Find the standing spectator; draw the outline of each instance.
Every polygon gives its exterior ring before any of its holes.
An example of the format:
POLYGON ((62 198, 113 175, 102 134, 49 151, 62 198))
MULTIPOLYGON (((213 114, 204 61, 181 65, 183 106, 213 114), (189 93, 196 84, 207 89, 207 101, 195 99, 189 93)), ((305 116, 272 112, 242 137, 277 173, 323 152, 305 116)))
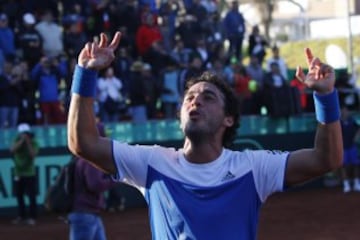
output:
POLYGON ((51 57, 56 57, 63 53, 64 48, 63 43, 63 33, 62 28, 59 24, 54 21, 53 14, 50 10, 46 10, 42 16, 40 22, 35 25, 35 29, 39 32, 43 40, 43 51, 44 55, 51 57))
POLYGON ((142 72, 142 76, 144 80, 145 86, 145 95, 147 96, 146 100, 146 104, 147 116, 149 119, 153 119, 157 117, 157 101, 159 97, 159 85, 157 78, 155 78, 152 72, 152 68, 150 64, 144 62, 142 72))
POLYGON ((36 90, 35 82, 30 80, 28 64, 25 60, 21 62, 17 63, 14 67, 12 71, 12 76, 19 78, 19 84, 21 85, 20 89, 21 97, 20 101, 19 108, 18 122, 25 122, 31 125, 35 124, 36 122, 35 114, 36 110, 35 108, 36 102, 35 94, 36 90))
POLYGON ((191 55, 193 52, 193 50, 184 46, 184 42, 181 38, 177 38, 175 42, 175 45, 170 55, 173 59, 174 58, 181 67, 185 68, 188 66, 190 59, 191 55))
POLYGON ((341 172, 343 183, 343 192, 346 193, 350 192, 353 188, 354 191, 360 191, 360 162, 357 148, 356 143, 359 139, 360 135, 360 127, 350 113, 347 106, 343 103, 341 110, 341 122, 343 141, 344 152, 343 159, 343 169, 342 167, 341 172))
POLYGON ((136 34, 136 43, 138 52, 143 59, 145 61, 152 65, 154 74, 158 74, 160 70, 164 65, 166 59, 167 53, 163 45, 163 37, 161 33, 160 29, 156 22, 155 22, 153 14, 149 14, 144 17, 144 21, 138 30, 136 34))
POLYGON ((104 76, 98 79, 98 98, 100 110, 100 119, 104 122, 115 122, 119 121, 121 106, 124 101, 124 99, 121 93, 122 86, 122 81, 114 75, 114 70, 111 66, 105 70, 104 76))
POLYGON ((43 57, 40 61, 31 71, 31 79, 37 83, 39 94, 39 98, 40 108, 42 116, 42 122, 47 125, 48 124, 59 124, 64 123, 65 119, 65 114, 60 102, 59 95, 59 88, 58 86, 61 78, 66 77, 67 71, 66 66, 64 62, 59 62, 56 58, 50 57, 43 57))
POLYGON ((19 74, 13 72, 14 65, 11 61, 7 60, 4 65, 4 70, 2 74, 0 74, 0 128, 11 127, 16 127, 18 122, 19 108, 21 97, 23 93, 23 90, 21 82, 21 78, 19 74))
POLYGON ((215 12, 213 12, 209 17, 208 25, 206 29, 206 38, 208 45, 212 46, 211 48, 215 49, 215 48, 219 47, 223 47, 224 39, 224 33, 222 21, 220 14, 221 13, 215 12))
POLYGON ((186 48, 193 49, 196 47, 196 43, 197 39, 203 35, 203 32, 199 23, 199 22, 196 21, 195 17, 189 14, 186 15, 182 17, 178 27, 176 29, 176 34, 181 38, 184 43, 184 47, 186 48))
POLYGON ((181 94, 179 89, 180 85, 180 76, 181 72, 176 62, 174 61, 169 61, 162 75, 162 92, 161 97, 162 107, 164 114, 165 119, 175 119, 177 115, 178 110, 178 106, 181 98, 181 94))
POLYGON ((128 96, 130 77, 130 69, 133 62, 133 60, 131 57, 127 48, 121 47, 117 52, 117 56, 114 62, 114 67, 115 75, 120 78, 123 84, 122 93, 123 91, 124 97, 128 96))
POLYGON ((260 91, 262 89, 264 84, 263 85, 265 72, 264 70, 260 64, 258 57, 255 55, 251 55, 250 58, 250 62, 246 68, 247 73, 251 78, 251 79, 256 81, 257 85, 257 87, 260 91))
POLYGON ((74 57, 78 55, 82 47, 86 42, 87 41, 87 37, 85 33, 83 31, 82 26, 80 23, 82 20, 80 16, 72 15, 65 21, 64 27, 65 31, 63 40, 65 51, 69 57, 74 57))
POLYGON ((229 55, 235 55, 238 59, 242 60, 242 51, 243 45, 244 35, 246 31, 245 21, 243 16, 241 12, 239 10, 239 5, 237 1, 232 1, 232 4, 230 9, 227 13, 224 19, 224 29, 226 36, 229 41, 230 44, 229 49, 229 55))
POLYGON ((280 56, 280 51, 278 47, 277 46, 273 46, 272 51, 272 55, 267 61, 266 71, 271 71, 271 64, 274 62, 278 64, 280 72, 282 76, 286 81, 288 80, 288 76, 287 67, 285 60, 280 56))
POLYGON ((131 74, 129 90, 130 110, 131 115, 133 123, 143 123, 147 121, 146 99, 148 98, 146 91, 146 85, 144 79, 142 75, 143 67, 143 63, 139 61, 137 61, 132 64, 131 69, 131 74))
POLYGON ((264 80, 265 72, 261 65, 260 65, 258 57, 256 55, 252 55, 251 57, 250 55, 250 63, 246 67, 246 71, 247 73, 250 77, 255 90, 253 93, 253 108, 252 108, 255 114, 259 114, 262 106, 263 104, 263 94, 264 80))
POLYGON ((305 85, 298 81, 298 79, 296 79, 296 76, 293 76, 293 78, 290 82, 290 85, 294 90, 296 94, 299 98, 300 107, 300 111, 306 111, 307 107, 308 109, 307 89, 305 85))
POLYGON ((202 32, 204 32, 206 28, 206 23, 207 25, 209 15, 207 9, 201 4, 201 0, 193 0, 193 2, 191 8, 186 11, 188 14, 192 15, 199 24, 202 30, 202 32))
POLYGON ((137 31, 141 23, 139 16, 139 9, 138 9, 136 0, 126 0, 124 4, 120 4, 120 8, 116 13, 117 18, 118 16, 118 26, 124 26, 127 30, 127 36, 129 40, 130 43, 132 43, 132 49, 135 51, 131 51, 130 54, 133 58, 137 55, 136 51, 135 38, 137 31))
MULTIPOLYGON (((74 200, 72 210, 68 217, 70 227, 69 240, 106 240, 106 236, 104 226, 101 218, 99 214, 105 207, 105 201, 104 192, 117 184, 112 181, 110 177, 81 158, 77 158, 75 173, 74 200)), ((101 136, 105 137, 104 125, 97 123, 97 128, 100 135, 101 136)))
POLYGON ((162 3, 161 4, 159 10, 159 14, 162 18, 166 18, 167 20, 168 25, 169 29, 169 33, 170 39, 174 40, 175 33, 176 23, 178 15, 180 8, 179 2, 175 0, 168 0, 170 1, 165 1, 162 3))
POLYGON ((183 96, 183 95, 187 81, 191 78, 199 77, 202 73, 204 71, 203 62, 200 56, 196 54, 193 54, 191 57, 189 65, 189 67, 184 69, 181 73, 180 79, 179 86, 180 95, 183 96))
POLYGON ((264 78, 263 98, 263 102, 267 109, 269 114, 274 117, 286 117, 291 115, 292 111, 292 103, 293 105, 292 97, 289 85, 281 74, 278 64, 274 61, 271 65, 271 71, 266 74, 264 78))
POLYGON ((36 195, 37 187, 36 173, 35 166, 35 158, 38 152, 38 144, 36 139, 34 135, 31 131, 30 125, 26 123, 22 123, 18 125, 18 134, 13 144, 9 150, 13 153, 15 176, 15 184, 17 203, 18 213, 18 217, 11 222, 15 224, 25 223, 29 225, 36 225, 37 211, 36 195), (26 208, 24 198, 26 194, 29 199, 29 207, 28 212, 26 208))
POLYGON ((25 13, 23 16, 23 25, 20 29, 16 36, 17 47, 21 52, 22 58, 28 63, 29 69, 32 69, 39 61, 42 55, 43 49, 42 42, 42 38, 39 32, 34 28, 36 20, 33 14, 29 13, 25 13))
POLYGON ((1 50, 5 59, 8 59, 13 61, 15 58, 16 53, 15 42, 15 36, 14 32, 8 25, 8 18, 6 14, 4 13, 0 13, 0 52, 1 50))
POLYGON ((251 81, 253 81, 247 73, 245 68, 242 64, 237 64, 237 67, 234 72, 234 89, 239 99, 240 111, 242 115, 254 114, 256 113, 254 109, 254 102, 252 96, 251 81))
POLYGON ((266 40, 260 33, 260 31, 259 26, 255 25, 256 26, 253 26, 251 34, 250 33, 249 38, 248 53, 250 56, 254 55, 258 57, 259 63, 262 66, 264 58, 265 58, 266 52, 265 48, 268 44, 266 40))
POLYGON ((205 40, 202 38, 198 38, 196 42, 196 46, 193 52, 193 53, 198 55, 202 60, 203 64, 203 67, 206 68, 211 64, 209 61, 210 54, 209 53, 206 44, 205 40))
POLYGON ((340 102, 341 102, 347 105, 348 109, 351 111, 356 111, 359 109, 360 105, 360 101, 358 91, 352 82, 351 74, 348 73, 347 69, 340 69, 336 78, 336 82, 335 85, 339 92, 339 96, 340 102))

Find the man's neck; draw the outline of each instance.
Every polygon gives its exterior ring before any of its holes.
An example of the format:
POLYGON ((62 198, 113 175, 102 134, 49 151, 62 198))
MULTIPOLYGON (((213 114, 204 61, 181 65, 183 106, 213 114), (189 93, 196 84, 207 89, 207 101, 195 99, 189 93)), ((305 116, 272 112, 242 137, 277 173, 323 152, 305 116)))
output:
POLYGON ((221 155, 223 148, 222 144, 218 144, 211 142, 204 142, 199 144, 195 144, 189 140, 187 139, 186 139, 183 147, 184 155, 187 160, 188 161, 192 163, 199 163, 197 164, 207 163, 211 162, 215 160, 221 155))

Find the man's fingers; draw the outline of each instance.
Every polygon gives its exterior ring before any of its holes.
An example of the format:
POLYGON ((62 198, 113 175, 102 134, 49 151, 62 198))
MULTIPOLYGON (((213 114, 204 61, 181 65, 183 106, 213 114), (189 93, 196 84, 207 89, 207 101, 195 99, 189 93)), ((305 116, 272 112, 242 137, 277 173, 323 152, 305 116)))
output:
POLYGON ((120 32, 116 32, 109 46, 108 47, 113 51, 115 51, 119 44, 121 36, 121 33, 120 32))
POLYGON ((308 66, 310 66, 312 62, 314 57, 313 58, 312 50, 311 52, 310 48, 305 48, 305 53, 308 66))
POLYGON ((94 52, 95 54, 97 47, 98 49, 97 44, 98 43, 93 43, 95 42, 91 43, 90 50, 90 55, 92 59, 94 56, 94 52))
POLYGON ((324 64, 322 64, 320 70, 321 73, 324 74, 330 73, 334 70, 333 69, 330 65, 324 64))
POLYGON ((101 48, 106 47, 108 40, 107 35, 103 33, 100 34, 100 38, 99 47, 101 48))
POLYGON ((297 66, 296 71, 295 77, 301 82, 304 82, 306 77, 301 67, 299 66, 297 66))

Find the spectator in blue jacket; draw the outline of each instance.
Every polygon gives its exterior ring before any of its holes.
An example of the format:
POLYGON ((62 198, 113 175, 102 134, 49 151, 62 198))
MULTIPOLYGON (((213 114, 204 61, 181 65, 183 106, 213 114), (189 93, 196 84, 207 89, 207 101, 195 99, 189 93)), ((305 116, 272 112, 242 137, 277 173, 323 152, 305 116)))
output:
POLYGON ((59 97, 59 88, 58 86, 61 79, 66 77, 67 73, 66 62, 50 57, 43 57, 38 64, 37 63, 31 72, 31 79, 37 82, 38 89, 39 93, 39 101, 42 118, 44 124, 60 124, 65 122, 65 113, 61 105, 59 97))
POLYGON ((16 52, 15 43, 15 38, 13 30, 8 26, 8 18, 6 14, 4 13, 0 13, 0 50, 1 50, 3 54, 5 59, 9 59, 14 60, 16 52))
POLYGON ((246 30, 245 22, 244 18, 242 14, 239 10, 239 5, 237 1, 233 1, 230 9, 227 13, 224 19, 224 29, 226 36, 229 41, 230 44, 229 49, 229 54, 231 55, 235 55, 238 59, 242 59, 242 48, 244 37, 246 30))

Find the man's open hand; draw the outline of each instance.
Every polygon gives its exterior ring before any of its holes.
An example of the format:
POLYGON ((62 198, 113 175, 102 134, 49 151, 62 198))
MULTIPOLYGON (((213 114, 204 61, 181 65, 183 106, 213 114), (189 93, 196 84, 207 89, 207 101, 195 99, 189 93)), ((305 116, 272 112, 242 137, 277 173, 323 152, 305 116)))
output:
POLYGON ((305 54, 309 71, 306 75, 304 73, 301 67, 298 66, 296 72, 296 78, 303 83, 310 89, 312 89, 321 94, 326 94, 332 92, 334 88, 335 80, 335 74, 334 69, 330 66, 321 62, 319 58, 315 58, 309 48, 305 48, 305 54))
POLYGON ((88 42, 81 51, 78 58, 78 65, 87 69, 100 70, 105 68, 109 66, 115 57, 114 52, 119 44, 121 35, 120 32, 116 32, 110 44, 108 44, 108 40, 107 36, 103 33, 100 34, 100 42, 88 42))

